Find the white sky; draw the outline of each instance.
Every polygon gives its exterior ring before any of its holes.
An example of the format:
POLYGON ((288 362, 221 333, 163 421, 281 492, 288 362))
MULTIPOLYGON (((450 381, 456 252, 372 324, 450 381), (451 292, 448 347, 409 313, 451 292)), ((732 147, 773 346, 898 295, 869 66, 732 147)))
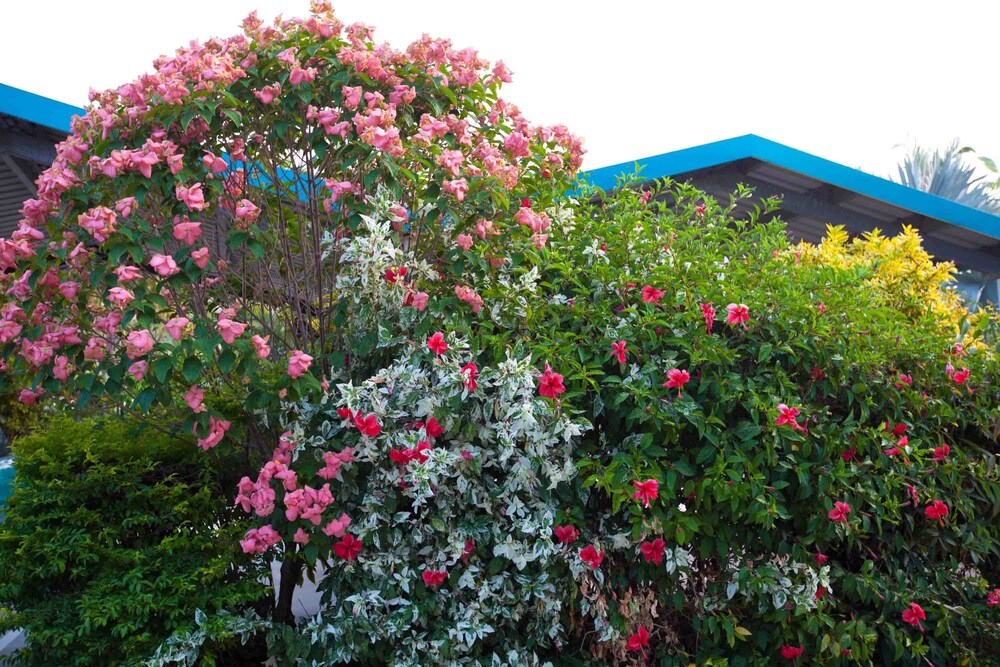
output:
MULTIPOLYGON (((584 168, 594 168, 752 132, 838 162, 884 176, 892 172, 906 142, 914 139, 928 147, 943 146, 955 138, 1000 161, 1000 92, 997 85, 999 2, 883 0, 821 2, 809 1, 616 0, 612 2, 425 0, 402 1, 343 0, 333 3, 341 20, 374 24, 377 38, 401 49, 424 32, 452 39, 458 47, 473 46, 490 60, 503 59, 514 72, 514 83, 505 87, 503 97, 518 104, 533 123, 563 123, 585 138, 588 153, 584 168)), ((0 82, 77 105, 86 103, 88 89, 114 87, 151 68, 152 59, 188 41, 238 33, 241 19, 255 7, 262 18, 307 14, 308 0, 5 0, 0 11, 0 82)))

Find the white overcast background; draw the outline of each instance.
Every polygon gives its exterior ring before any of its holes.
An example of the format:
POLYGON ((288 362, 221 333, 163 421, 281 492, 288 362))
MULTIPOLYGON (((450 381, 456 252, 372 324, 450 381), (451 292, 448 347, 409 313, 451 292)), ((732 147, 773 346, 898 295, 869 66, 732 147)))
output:
MULTIPOLYGON (((547 0, 491 2, 466 0, 344 1, 333 3, 338 16, 347 22, 360 21, 376 26, 376 38, 402 49, 422 33, 451 38, 457 47, 473 46, 489 60, 503 59, 514 72, 514 83, 505 87, 503 97, 518 104, 533 123, 564 123, 584 138, 588 152, 584 167, 591 169, 751 132, 843 164, 888 177, 909 141, 936 148, 956 139, 1000 161, 1000 91, 996 82, 1000 49, 1000 2, 793 1, 569 2, 547 0)), ((0 82, 75 105, 85 104, 89 88, 112 88, 151 69, 152 59, 192 40, 236 34, 245 15, 255 8, 263 19, 307 14, 308 0, 140 0, 122 1, 4 0, 0 6, 0 82)))

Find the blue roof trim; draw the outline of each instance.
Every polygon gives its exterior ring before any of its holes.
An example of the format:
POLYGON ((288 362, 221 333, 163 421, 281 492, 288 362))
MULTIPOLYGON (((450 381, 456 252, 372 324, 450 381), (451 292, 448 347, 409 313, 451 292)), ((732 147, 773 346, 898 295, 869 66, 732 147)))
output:
POLYGON ((747 158, 754 158, 907 210, 1000 240, 1000 217, 833 162, 752 134, 733 138, 593 170, 583 174, 591 183, 603 189, 613 188, 619 175, 632 173, 637 165, 642 167, 642 176, 647 179, 670 177, 747 158))
POLYGON ((38 125, 69 133, 73 115, 82 115, 86 112, 83 108, 77 107, 0 83, 0 113, 10 115, 38 125))

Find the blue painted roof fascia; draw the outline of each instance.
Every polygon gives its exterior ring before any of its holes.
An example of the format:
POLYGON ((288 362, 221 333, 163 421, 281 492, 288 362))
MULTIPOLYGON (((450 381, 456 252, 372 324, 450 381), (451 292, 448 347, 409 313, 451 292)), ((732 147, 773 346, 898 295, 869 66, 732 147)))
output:
POLYGON ((617 175, 632 173, 636 163, 643 167, 642 176, 647 179, 668 177, 743 159, 754 158, 907 210, 1000 240, 1000 217, 833 162, 751 134, 594 170, 583 174, 591 183, 605 189, 613 188, 617 175))
POLYGON ((586 172, 581 175, 592 184, 605 190, 614 188, 617 183, 617 177, 623 174, 629 175, 633 173, 637 163, 642 169, 641 176, 649 180, 677 175, 750 157, 752 153, 752 140, 758 138, 753 135, 745 135, 737 137, 605 167, 586 172))
POLYGON ((69 133, 73 115, 82 115, 86 112, 83 108, 77 107, 10 86, 0 83, 0 113, 20 118, 29 122, 56 130, 69 133))

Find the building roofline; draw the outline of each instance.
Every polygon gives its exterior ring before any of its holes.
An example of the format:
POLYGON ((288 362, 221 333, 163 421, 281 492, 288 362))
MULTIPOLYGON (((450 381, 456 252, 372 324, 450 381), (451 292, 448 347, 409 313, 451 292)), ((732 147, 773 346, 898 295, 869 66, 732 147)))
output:
MULTIPOLYGON (((904 209, 1000 240, 1000 217, 836 163, 753 134, 748 134, 732 138, 596 169, 584 173, 585 177, 596 186, 606 189, 613 188, 619 175, 632 173, 637 165, 646 179, 671 177, 748 158, 756 159, 904 209)), ((85 114, 85 109, 0 83, 0 112, 41 126, 69 133, 73 116, 85 114)))
POLYGON ((14 87, 0 83, 0 113, 19 118, 28 122, 58 131, 69 133, 73 116, 85 114, 84 109, 14 87))
POLYGON ((648 180, 675 176, 748 158, 756 159, 904 209, 1000 240, 1000 217, 983 211, 854 169, 752 134, 741 136, 605 167, 585 172, 584 177, 599 188, 608 189, 614 187, 619 175, 632 173, 638 165, 641 169, 641 176, 648 180))

